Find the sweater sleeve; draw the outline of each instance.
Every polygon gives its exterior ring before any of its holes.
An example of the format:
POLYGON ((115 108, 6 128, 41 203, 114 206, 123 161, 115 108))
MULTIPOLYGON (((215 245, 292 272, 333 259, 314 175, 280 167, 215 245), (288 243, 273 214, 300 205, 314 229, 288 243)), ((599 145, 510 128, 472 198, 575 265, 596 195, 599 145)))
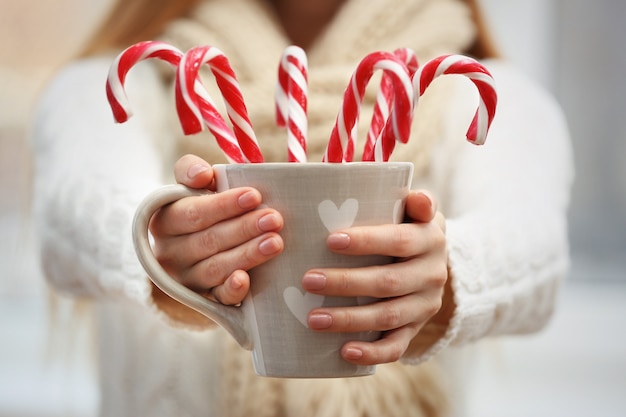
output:
POLYGON ((47 280, 58 290, 77 296, 98 297, 122 297, 144 303, 150 298, 150 288, 146 275, 137 259, 132 245, 131 226, 135 208, 144 196, 162 183, 164 162, 173 131, 169 126, 164 90, 154 66, 142 64, 130 71, 126 85, 135 115, 127 124, 115 124, 107 103, 104 87, 111 59, 100 58, 77 62, 60 71, 42 94, 35 116, 32 134, 32 149, 34 157, 34 213, 42 266, 47 280))
MULTIPOLYGON (((435 154, 433 162, 433 181, 435 191, 440 193, 441 209, 446 216, 450 276, 456 308, 445 335, 419 358, 406 358, 410 362, 424 361, 449 345, 462 345, 487 336, 530 333, 540 330, 551 316, 559 283, 568 271, 569 261, 566 218, 573 172, 573 160, 569 135, 561 110, 551 97, 531 82, 504 64, 493 61, 486 63, 497 83, 499 99, 497 112, 485 146, 478 147, 465 143, 457 134, 447 135, 442 146, 435 154)), ((475 103, 471 96, 457 102, 475 103)), ((451 126, 459 123, 451 121, 447 125, 451 126)))

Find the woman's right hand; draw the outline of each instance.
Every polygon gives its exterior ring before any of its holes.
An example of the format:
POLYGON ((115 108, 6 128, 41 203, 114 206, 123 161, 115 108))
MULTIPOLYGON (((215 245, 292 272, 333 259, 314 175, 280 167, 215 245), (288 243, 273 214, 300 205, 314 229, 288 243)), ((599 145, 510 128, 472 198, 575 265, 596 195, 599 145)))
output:
MULTIPOLYGON (((233 305, 241 303, 248 292, 250 281, 246 271, 280 254, 283 249, 283 241, 278 233, 283 227, 283 218, 276 210, 258 207, 262 202, 261 194, 255 188, 243 187, 204 196, 184 198, 160 209, 150 220, 150 231, 154 238, 154 253, 160 263, 169 274, 184 285, 201 294, 214 297, 223 304, 233 305)), ((194 155, 185 155, 177 161, 174 169, 176 181, 191 188, 215 190, 215 185, 213 169, 207 162, 194 155)))

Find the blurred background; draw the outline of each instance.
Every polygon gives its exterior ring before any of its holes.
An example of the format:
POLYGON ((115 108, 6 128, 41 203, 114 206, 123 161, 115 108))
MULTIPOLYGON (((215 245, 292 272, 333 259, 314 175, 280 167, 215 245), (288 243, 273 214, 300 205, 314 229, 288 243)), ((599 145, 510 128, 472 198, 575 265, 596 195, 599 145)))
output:
MULTIPOLYGON (((562 291, 556 315, 545 331, 529 337, 513 337, 483 342, 493 345, 477 358, 475 384, 467 388, 470 401, 466 417, 623 416, 626 409, 626 208, 626 82, 626 50, 623 43, 626 38, 626 3, 621 0, 483 0, 489 20, 504 55, 555 95, 565 111, 571 129, 577 168, 577 175, 570 214, 572 272, 562 291)), ((29 122, 36 95, 50 74, 80 47, 88 32, 110 5, 108 0, 0 0, 0 209, 0 401, 0 416, 94 416, 98 399, 88 337, 75 337, 72 351, 63 355, 65 362, 51 359, 48 319, 48 295, 36 262, 29 213, 29 188, 31 164, 28 146, 29 122)))

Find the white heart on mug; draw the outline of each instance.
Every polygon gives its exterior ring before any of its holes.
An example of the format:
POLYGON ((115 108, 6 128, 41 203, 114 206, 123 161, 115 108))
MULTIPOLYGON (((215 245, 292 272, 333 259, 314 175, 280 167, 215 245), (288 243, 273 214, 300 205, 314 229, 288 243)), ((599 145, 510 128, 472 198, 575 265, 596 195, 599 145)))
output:
POLYGON ((333 232, 345 228, 351 227, 355 220, 358 212, 359 204, 358 200, 354 199, 346 199, 341 205, 341 207, 337 207, 333 201, 327 200, 322 201, 318 206, 318 212, 321 220, 329 232, 333 232))
POLYGON ((304 326, 308 328, 307 319, 308 313, 313 309, 321 307, 324 303, 325 297, 321 295, 306 292, 304 294, 297 288, 292 286, 285 289, 283 293, 284 301, 291 312, 304 326))

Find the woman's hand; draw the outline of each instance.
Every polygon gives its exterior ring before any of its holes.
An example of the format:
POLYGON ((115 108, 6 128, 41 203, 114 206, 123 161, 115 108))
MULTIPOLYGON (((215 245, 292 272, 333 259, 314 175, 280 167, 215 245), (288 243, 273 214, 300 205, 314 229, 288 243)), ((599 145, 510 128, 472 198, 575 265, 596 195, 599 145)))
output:
MULTIPOLYGON (((160 209, 151 219, 150 230, 155 240, 154 253, 161 265, 179 282, 199 293, 212 296, 224 304, 234 305, 240 303, 249 291, 250 279, 246 271, 272 258, 282 252, 284 242, 278 233, 283 225, 283 219, 277 211, 267 208, 257 210, 262 201, 260 193, 253 188, 243 187, 205 196, 184 198, 160 209)), ((191 188, 215 190, 213 171, 209 164, 200 158, 192 155, 186 155, 177 161, 174 168, 176 181, 191 188)))
POLYGON ((435 200, 423 192, 412 191, 406 201, 407 222, 397 225, 390 225, 352 228, 332 234, 328 237, 327 246, 336 253, 352 255, 380 254, 395 257, 398 261, 388 265, 349 269, 316 269, 308 271, 303 278, 303 288, 310 292, 327 296, 367 296, 379 298, 378 302, 364 306, 341 308, 317 308, 309 313, 308 324, 311 329, 324 332, 355 332, 375 330, 385 332, 381 339, 371 343, 354 341, 344 344, 341 355, 348 361, 359 364, 367 365, 398 361, 426 323, 441 309, 444 287, 447 280, 447 261, 444 217, 437 210, 435 200))

